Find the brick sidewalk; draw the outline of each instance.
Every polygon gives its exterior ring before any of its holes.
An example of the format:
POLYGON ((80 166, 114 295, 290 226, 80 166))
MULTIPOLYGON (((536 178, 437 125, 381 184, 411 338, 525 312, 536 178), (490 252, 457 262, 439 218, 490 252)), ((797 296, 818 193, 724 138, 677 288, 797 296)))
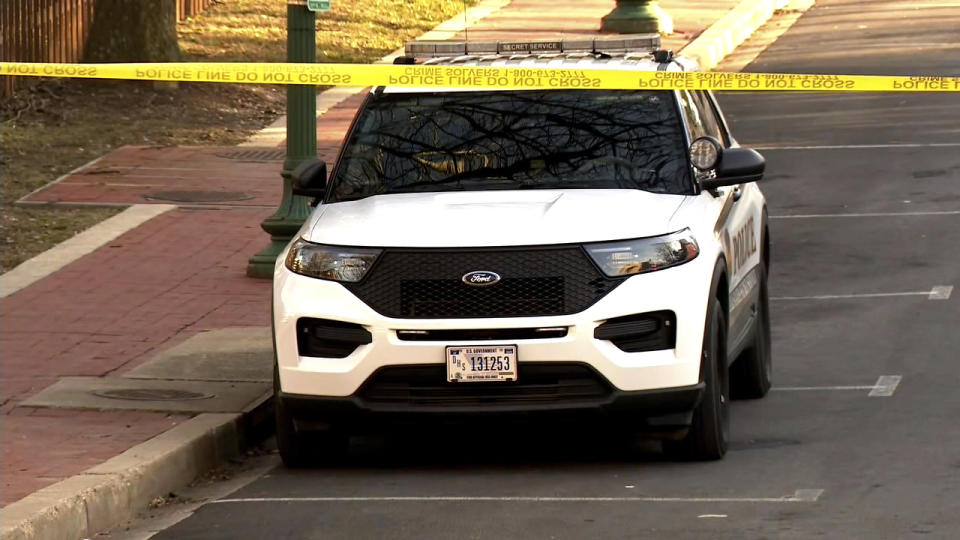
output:
POLYGON ((266 237, 257 224, 270 213, 264 210, 175 210, 155 218, 56 273, 4 299, 0 308, 0 383, 3 389, 0 426, 0 504, 6 505, 30 493, 96 465, 174 426, 185 417, 158 413, 51 410, 18 407, 19 402, 65 376, 103 376, 124 372, 148 359, 152 355, 204 330, 241 326, 268 326, 270 283, 245 277, 247 257, 264 246, 266 237))
MULTIPOLYGON (((508 6, 486 17, 468 28, 466 37, 471 41, 514 39, 547 39, 561 37, 588 37, 610 35, 599 32, 601 18, 613 9, 615 2, 611 0, 551 0, 546 9, 543 0, 513 0, 508 6)), ((737 4, 738 0, 660 0, 658 4, 674 18, 674 33, 662 39, 663 48, 678 51, 737 4)), ((462 31, 454 39, 466 39, 462 31)))
MULTIPOLYGON (((279 199, 278 159, 243 160, 223 156, 250 148, 160 148, 126 147, 28 198, 35 202, 149 203, 157 193, 180 192, 234 192, 251 197, 194 204, 212 209, 170 211, 153 219, 46 278, 4 299, 0 308, 0 383, 3 389, 0 426, 0 505, 4 506, 40 488, 76 474, 170 428, 185 417, 158 413, 113 412, 30 409, 17 404, 64 376, 108 376, 124 372, 201 331, 227 327, 268 325, 270 283, 244 277, 247 258, 268 242, 258 225, 279 199)), ((597 34, 600 17, 613 9, 613 0, 551 0, 547 15, 542 0, 517 0, 469 28, 469 39, 516 39, 597 34)), ((677 50, 737 3, 732 0, 693 1, 661 0, 661 7, 672 13, 677 34, 664 40, 665 47, 677 50)), ((362 92, 331 109, 318 120, 318 148, 321 156, 331 162, 363 96, 362 92)))

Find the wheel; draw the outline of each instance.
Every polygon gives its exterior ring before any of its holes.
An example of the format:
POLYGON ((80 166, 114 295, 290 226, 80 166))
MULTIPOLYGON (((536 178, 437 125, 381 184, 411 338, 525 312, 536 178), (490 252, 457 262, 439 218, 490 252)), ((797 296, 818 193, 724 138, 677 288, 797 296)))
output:
POLYGON ((333 428, 323 431, 298 431, 287 405, 280 395, 280 388, 278 371, 275 366, 274 377, 274 397, 277 447, 284 465, 290 468, 299 468, 332 464, 337 462, 345 455, 349 441, 349 436, 333 428))
POLYGON ((277 447, 282 460, 287 467, 294 468, 309 466, 312 462, 306 448, 307 444, 303 437, 297 432, 292 418, 282 398, 275 391, 275 419, 277 447))
POLYGON ((765 265, 762 261, 759 268, 760 276, 760 293, 757 307, 756 326, 754 334, 754 343, 750 348, 744 351, 731 367, 731 377, 732 397, 739 399, 755 399, 764 397, 771 387, 772 367, 772 362, 767 275, 765 265))
POLYGON ((695 460, 714 460, 722 458, 726 452, 729 433, 729 388, 726 364, 726 318, 723 307, 718 299, 713 299, 709 307, 701 360, 701 379, 705 387, 700 403, 694 411, 691 426, 687 434, 680 440, 663 442, 664 450, 683 458, 695 460))

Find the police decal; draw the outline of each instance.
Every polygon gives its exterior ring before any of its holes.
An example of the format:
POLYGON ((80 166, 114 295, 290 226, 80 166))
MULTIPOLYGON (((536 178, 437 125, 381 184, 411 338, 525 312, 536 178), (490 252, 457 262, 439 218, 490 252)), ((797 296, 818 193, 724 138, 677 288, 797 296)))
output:
POLYGON ((728 231, 724 231, 724 243, 726 248, 728 260, 728 266, 732 275, 736 274, 740 271, 751 256, 757 252, 757 245, 754 224, 754 218, 751 216, 745 225, 740 228, 731 239, 728 231))

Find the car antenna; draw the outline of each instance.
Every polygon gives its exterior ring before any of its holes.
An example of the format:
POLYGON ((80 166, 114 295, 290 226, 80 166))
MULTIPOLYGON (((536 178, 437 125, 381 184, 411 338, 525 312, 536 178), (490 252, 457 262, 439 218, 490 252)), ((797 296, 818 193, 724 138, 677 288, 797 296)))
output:
POLYGON ((469 42, 468 35, 468 29, 469 25, 467 0, 463 0, 464 12, 464 32, 465 50, 465 54, 468 47, 465 45, 469 42))

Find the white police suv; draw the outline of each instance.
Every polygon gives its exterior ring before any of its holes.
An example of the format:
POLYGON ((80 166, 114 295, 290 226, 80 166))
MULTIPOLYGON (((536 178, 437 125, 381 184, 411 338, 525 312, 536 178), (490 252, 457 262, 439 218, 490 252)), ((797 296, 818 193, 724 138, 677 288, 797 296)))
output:
MULTIPOLYGON (((600 416, 628 429, 663 439, 667 450, 694 459, 720 459, 727 449, 729 397, 761 397, 769 390, 771 369, 767 280, 769 241, 764 197, 754 183, 761 178, 765 162, 757 152, 737 146, 711 93, 700 91, 555 89, 550 91, 381 88, 372 90, 358 113, 328 180, 324 162, 307 162, 294 174, 295 193, 315 198, 315 209, 277 263, 273 288, 277 438, 283 462, 293 467, 335 456, 359 426, 441 415, 478 418, 523 413, 560 414, 567 420, 600 416)), ((399 63, 481 66, 680 71, 695 69, 693 63, 660 50, 657 36, 635 36, 606 40, 511 43, 412 43, 399 63)))

